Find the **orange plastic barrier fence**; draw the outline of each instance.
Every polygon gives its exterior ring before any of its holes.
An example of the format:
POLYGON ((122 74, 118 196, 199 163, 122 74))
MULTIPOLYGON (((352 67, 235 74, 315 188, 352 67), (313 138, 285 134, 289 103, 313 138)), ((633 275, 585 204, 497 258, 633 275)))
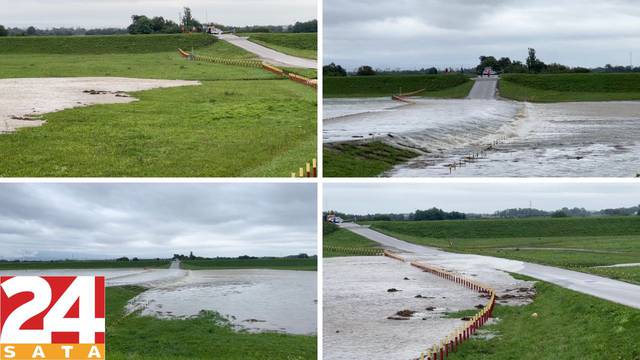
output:
MULTIPOLYGON (((438 267, 413 261, 411 265, 434 275, 453 282, 459 285, 464 286, 470 289, 489 296, 489 302, 473 317, 461 327, 453 331, 444 339, 424 352, 420 354, 420 360, 443 360, 448 358, 449 354, 455 352, 463 342, 467 340, 482 326, 492 317, 492 313, 496 302, 496 294, 494 289, 486 285, 469 278, 448 271, 438 267)), ((385 249, 384 255, 400 261, 406 262, 404 258, 385 249)))
POLYGON ((308 178, 313 177, 317 177, 317 163, 316 159, 313 159, 312 162, 307 162, 305 166, 306 167, 300 167, 298 173, 294 172, 290 173, 292 178, 299 177, 306 177, 308 178))

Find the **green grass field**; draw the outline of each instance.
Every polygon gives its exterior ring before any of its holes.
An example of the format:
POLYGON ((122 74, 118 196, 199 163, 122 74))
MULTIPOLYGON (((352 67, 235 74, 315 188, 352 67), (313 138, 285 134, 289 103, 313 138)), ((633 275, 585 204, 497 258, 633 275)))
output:
POLYGON ((523 101, 541 102, 590 101, 640 100, 640 73, 627 73, 625 74, 547 74, 543 75, 521 74, 509 74, 503 75, 499 83, 500 93, 502 97, 523 101))
POLYGON ((145 290, 144 288, 133 286, 107 288, 106 338, 107 354, 109 359, 161 360, 214 359, 235 360, 256 359, 303 360, 317 358, 317 337, 274 333, 251 333, 234 331, 228 323, 215 313, 203 313, 198 317, 182 320, 163 320, 152 317, 134 315, 124 316, 124 307, 129 300, 145 290))
POLYGON ((0 56, 0 78, 33 77, 111 76, 167 79, 200 80, 203 85, 145 91, 131 94, 141 101, 125 104, 99 105, 46 114, 47 123, 42 127, 19 130, 15 133, 0 135, 0 157, 12 159, 0 163, 0 176, 79 176, 187 176, 237 177, 242 176, 286 176, 316 156, 316 94, 313 89, 276 76, 261 69, 188 61, 177 55, 176 46, 192 44, 197 54, 242 59, 253 58, 252 54, 222 41, 210 44, 212 37, 204 35, 154 35, 141 37, 129 36, 32 38, 38 40, 33 44, 21 38, 12 37, 0 39, 2 49, 14 49, 0 56), (138 43, 138 54, 127 50, 138 43), (87 42, 93 40, 90 51, 86 50, 87 42), (57 49, 64 43, 64 53, 57 49))
POLYGON ((327 177, 373 177, 378 176, 394 167, 395 165, 403 163, 419 155, 417 152, 405 149, 400 149, 379 141, 373 141, 371 142, 354 142, 330 144, 325 144, 323 148, 323 174, 327 177))
POLYGON ((625 217, 557 218, 502 219, 488 220, 393 222, 372 222, 372 228, 410 242, 430 246, 438 247, 448 251, 479 254, 532 262, 599 274, 632 282, 637 281, 637 274, 632 271, 604 271, 593 267, 625 263, 637 263, 640 255, 640 217, 631 216, 625 217))
POLYGON ((461 74, 449 74, 447 75, 428 75, 360 76, 338 77, 328 77, 324 78, 324 87, 323 94, 325 98, 364 97, 375 97, 390 96, 401 92, 406 93, 423 89, 427 90, 415 96, 443 98, 463 98, 467 96, 474 83, 469 78, 461 74))
POLYGON ((121 268, 168 268, 170 264, 170 260, 148 260, 145 259, 137 261, 96 260, 86 260, 76 261, 72 260, 58 261, 19 262, 8 262, 0 261, 0 270, 26 270, 57 269, 98 269, 121 268))
POLYGON ((450 359, 498 360, 511 359, 527 360, 548 359, 597 359, 603 357, 614 359, 635 360, 640 358, 640 343, 637 338, 640 333, 640 310, 635 309, 579 293, 543 282, 537 282, 536 287, 537 294, 534 302, 525 306, 497 306, 494 311, 494 317, 501 319, 497 324, 484 326, 480 331, 488 331, 498 336, 488 340, 475 337, 463 344, 458 352, 449 355, 450 359), (539 317, 532 317, 532 313, 537 313, 539 317))
MULTIPOLYGON (((323 246, 329 247, 361 249, 370 248, 377 248, 378 244, 368 239, 347 230, 339 228, 337 225, 331 223, 323 222, 323 246)), ((323 254, 324 257, 351 256, 355 256, 355 254, 342 254, 338 252, 324 249, 323 254)))
POLYGON ((312 59, 317 59, 317 33, 243 33, 238 36, 248 37, 250 41, 289 55, 312 59))
POLYGON ((185 260, 181 262, 181 268, 192 270, 217 269, 264 269, 287 270, 298 270, 317 271, 317 258, 302 259, 294 258, 278 258, 276 259, 224 259, 202 260, 185 260))

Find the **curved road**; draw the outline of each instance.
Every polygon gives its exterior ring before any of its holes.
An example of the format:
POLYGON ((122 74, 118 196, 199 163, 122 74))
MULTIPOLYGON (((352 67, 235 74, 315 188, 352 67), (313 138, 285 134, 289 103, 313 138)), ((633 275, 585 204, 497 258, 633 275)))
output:
POLYGON ((312 59, 306 59, 285 54, 252 42, 243 37, 241 37, 231 34, 224 34, 220 35, 217 35, 218 38, 257 55, 262 59, 267 61, 273 65, 277 65, 291 67, 309 68, 316 69, 317 67, 317 61, 312 59))
POLYGON ((444 267, 473 265, 477 267, 489 267, 499 270, 521 274, 545 281, 565 288, 635 308, 640 309, 640 286, 611 279, 549 266, 487 256, 451 253, 430 247, 409 243, 356 224, 344 223, 342 227, 387 247, 416 254, 437 265, 444 267))

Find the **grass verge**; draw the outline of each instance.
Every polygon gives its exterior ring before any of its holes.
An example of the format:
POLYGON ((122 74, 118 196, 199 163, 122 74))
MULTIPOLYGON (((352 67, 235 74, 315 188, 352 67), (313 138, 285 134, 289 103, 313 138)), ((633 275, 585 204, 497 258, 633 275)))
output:
POLYGON ((217 313, 203 312, 197 317, 181 320, 163 320, 152 317, 133 315, 124 317, 124 307, 129 300, 144 290, 144 288, 133 286, 107 288, 107 354, 110 359, 162 360, 175 359, 181 360, 194 359, 216 359, 233 360, 256 359, 273 359, 292 360, 313 359, 317 357, 317 337, 274 333, 259 333, 237 332, 222 318, 217 313))
POLYGON ((323 174, 327 177, 373 177, 378 176, 398 165, 420 155, 418 153, 410 150, 397 148, 380 141, 373 141, 371 142, 351 142, 343 143, 325 144, 323 152, 323 174))
POLYGON ((640 74, 630 73, 628 74, 550 74, 542 75, 520 74, 509 74, 502 77, 499 84, 501 97, 522 101, 539 102, 595 101, 640 100, 640 74))
POLYGON ((449 74, 447 75, 419 75, 367 76, 329 77, 324 77, 323 94, 325 98, 356 97, 375 97, 388 96, 402 92, 406 93, 423 89, 427 90, 417 95, 427 97, 461 98, 467 96, 474 83, 469 78, 460 74, 449 74))
MULTIPOLYGON (((323 246, 328 247, 332 247, 352 249, 378 248, 378 244, 370 240, 348 230, 340 228, 336 225, 331 223, 323 222, 323 246)), ((347 254, 341 254, 341 252, 324 249, 323 252, 323 257, 352 256, 358 256, 353 253, 347 254)))
POLYGON ((294 56, 312 59, 317 59, 317 33, 243 33, 238 36, 248 37, 250 41, 286 54, 294 56))
POLYGON ((263 269, 286 270, 296 270, 317 271, 317 258, 297 259, 299 258, 276 258, 274 259, 223 259, 201 260, 185 260, 181 262, 181 268, 193 270, 218 269, 263 269))
POLYGON ((511 359, 596 359, 604 356, 613 359, 635 360, 640 358, 640 344, 637 340, 640 332, 640 310, 635 309, 565 289, 543 282, 537 282, 536 287, 537 294, 534 303, 523 306, 496 306, 493 315, 501 320, 495 324, 487 325, 481 329, 498 335, 489 340, 485 340, 475 337, 464 343, 457 352, 449 355, 450 359, 498 360, 511 359), (534 312, 539 315, 533 317, 534 312))

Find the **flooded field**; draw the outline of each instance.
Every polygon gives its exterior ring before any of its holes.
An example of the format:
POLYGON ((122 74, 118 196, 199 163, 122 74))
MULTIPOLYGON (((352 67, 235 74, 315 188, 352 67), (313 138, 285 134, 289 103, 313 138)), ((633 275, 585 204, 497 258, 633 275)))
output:
POLYGON ((239 329, 246 329, 252 331, 278 331, 296 334, 315 334, 317 330, 317 286, 316 271, 255 270, 251 269, 233 270, 181 270, 175 262, 170 269, 103 269, 81 270, 14 270, 0 271, 0 275, 24 276, 35 275, 82 276, 97 275, 106 277, 107 286, 140 285, 150 288, 132 300, 128 306, 129 311, 140 310, 142 314, 166 318, 182 318, 196 315, 202 310, 216 311, 230 320, 239 329))
POLYGON ((472 291, 448 281, 423 272, 416 268, 392 259, 381 257, 345 257, 324 259, 324 282, 323 286, 324 298, 323 322, 324 328, 324 359, 380 359, 415 359, 423 350, 439 341, 451 331, 463 324, 459 318, 443 318, 445 312, 450 312, 469 309, 486 301, 472 291), (387 319, 402 310, 417 311, 408 320, 387 319), (388 292, 392 288, 399 291, 388 292))
POLYGON ((280 331, 297 334, 315 334, 317 330, 316 307, 317 299, 316 272, 306 271, 248 270, 207 270, 189 271, 187 276, 173 283, 153 288, 136 297, 129 305, 129 311, 141 310, 143 315, 151 315, 163 318, 178 318, 196 315, 202 310, 213 310, 229 318, 233 324, 245 329, 257 331, 280 331))
POLYGON ((370 99, 357 106, 358 99, 325 101, 324 142, 330 142, 363 139, 380 139, 395 145, 417 149, 425 154, 392 170, 384 176, 418 177, 432 176, 635 176, 640 169, 640 102, 594 102, 537 104, 498 100, 441 100, 417 99, 415 104, 380 111, 364 112, 362 108, 370 99), (360 110, 354 114, 331 119, 332 109, 344 109, 349 107, 360 110), (479 158, 469 161, 463 161, 472 154, 478 154, 479 158))

